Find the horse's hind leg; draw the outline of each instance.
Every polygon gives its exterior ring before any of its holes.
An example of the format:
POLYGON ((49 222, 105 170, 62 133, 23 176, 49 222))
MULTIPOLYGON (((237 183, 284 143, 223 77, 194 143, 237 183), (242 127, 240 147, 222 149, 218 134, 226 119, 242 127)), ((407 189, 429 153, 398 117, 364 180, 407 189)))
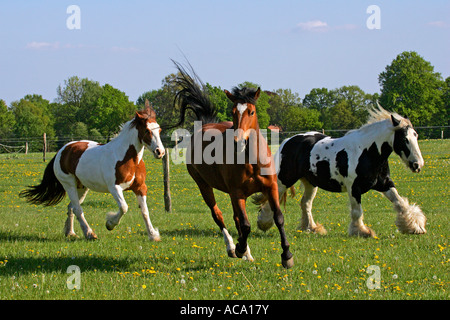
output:
MULTIPOLYGON (((273 226, 274 222, 273 216, 273 212, 268 201, 266 201, 266 202, 262 204, 260 210, 257 221, 257 225, 260 230, 264 231, 264 232, 268 230, 273 226)), ((286 187, 280 180, 277 181, 278 187, 278 191, 279 199, 283 199, 282 198, 286 193, 287 188, 286 187)))
POLYGON ((227 253, 229 257, 236 258, 235 247, 233 239, 229 233, 227 229, 223 219, 223 215, 221 211, 218 207, 214 196, 213 189, 210 187, 205 185, 199 188, 205 202, 208 206, 210 208, 213 219, 220 229, 223 235, 225 244, 226 244, 227 253))
MULTIPOLYGON (((68 210, 67 214, 68 216, 65 223, 64 232, 66 237, 70 239, 74 239, 78 238, 78 237, 74 231, 73 223, 74 217, 72 202, 70 202, 68 206, 68 210)), ((78 188, 77 191, 80 205, 82 204, 87 194, 89 189, 85 188, 78 188)))
POLYGON ((228 257, 236 258, 235 250, 235 246, 233 240, 226 227, 224 222, 222 212, 218 207, 215 198, 213 190, 194 170, 190 170, 190 168, 188 165, 188 170, 191 176, 197 184, 204 200, 208 207, 210 208, 213 219, 220 229, 223 235, 227 250, 228 257))
POLYGON ((399 195, 395 187, 391 187, 388 191, 382 193, 393 203, 395 209, 398 213, 396 221, 396 224, 400 232, 404 233, 417 234, 422 234, 426 233, 425 224, 426 226, 426 217, 418 206, 414 204, 410 206, 407 199, 399 195))
POLYGON ((302 213, 301 224, 298 229, 305 231, 309 231, 323 235, 327 233, 326 229, 320 224, 315 222, 313 218, 311 208, 312 210, 312 204, 317 192, 318 188, 309 183, 306 179, 301 179, 303 185, 305 190, 301 199, 301 207, 302 213))
MULTIPOLYGON (((71 203, 69 204, 68 215, 69 215, 68 219, 70 219, 70 212, 71 210, 76 217, 79 222, 86 239, 91 240, 97 239, 97 235, 94 232, 90 227, 85 218, 83 211, 81 207, 81 203, 85 196, 88 190, 84 190, 82 195, 80 198, 78 189, 76 187, 76 183, 74 186, 62 183, 70 199, 71 203)), ((73 215, 72 218, 73 220, 73 215)))
POLYGON ((351 209, 351 221, 348 232, 350 236, 354 236, 354 235, 358 236, 367 237, 376 237, 375 232, 364 224, 363 219, 363 210, 361 204, 361 195, 353 195, 351 190, 349 194, 351 209))

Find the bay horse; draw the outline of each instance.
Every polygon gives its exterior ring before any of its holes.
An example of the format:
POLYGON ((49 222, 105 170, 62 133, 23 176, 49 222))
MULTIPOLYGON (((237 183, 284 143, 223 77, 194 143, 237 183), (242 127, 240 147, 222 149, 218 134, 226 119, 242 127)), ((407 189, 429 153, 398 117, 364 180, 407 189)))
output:
POLYGON ((103 145, 93 141, 84 140, 71 142, 62 147, 46 167, 42 181, 39 185, 29 187, 19 194, 32 204, 48 206, 55 205, 61 201, 67 192, 70 200, 64 231, 67 238, 77 238, 73 228, 73 219, 75 214, 86 239, 97 239, 97 235, 93 231, 86 220, 81 206, 89 189, 103 193, 111 193, 118 205, 118 211, 114 213, 107 213, 106 228, 111 231, 119 223, 121 218, 129 209, 122 192, 130 189, 135 193, 150 240, 160 241, 159 231, 152 226, 146 201, 147 187, 145 183, 146 171, 143 159, 144 147, 148 148, 158 160, 166 154, 160 138, 161 129, 156 120, 156 114, 147 101, 144 109, 136 112, 134 118, 123 125, 121 131, 113 140, 103 145))
POLYGON ((177 93, 174 103, 179 105, 181 111, 178 126, 184 123, 186 110, 191 110, 201 123, 190 139, 190 145, 187 149, 186 158, 187 170, 197 185, 205 202, 210 209, 213 219, 222 232, 227 249, 228 256, 242 258, 250 261, 254 260, 251 254, 247 241, 251 228, 246 211, 246 198, 257 192, 261 192, 266 195, 270 205, 270 211, 281 236, 281 246, 283 251, 281 255, 283 267, 288 268, 293 267, 293 255, 289 250, 289 246, 284 229, 284 218, 279 205, 277 180, 269 147, 260 132, 255 105, 260 93, 260 87, 256 90, 248 88, 233 88, 232 92, 224 90, 225 94, 233 103, 232 111, 233 117, 233 122, 217 122, 215 106, 211 102, 204 84, 190 67, 191 75, 177 62, 173 61, 179 72, 175 80, 176 85, 181 88, 177 93), (234 245, 233 240, 226 227, 221 210, 217 206, 213 189, 219 190, 228 194, 232 202, 234 222, 238 232, 238 243, 234 245), (207 161, 206 157, 209 150, 212 155, 213 161, 207 161))
MULTIPOLYGON (((426 233, 426 218, 420 208, 416 205, 409 205, 408 200, 400 196, 390 176, 388 159, 393 150, 399 156, 412 172, 419 173, 424 163, 418 143, 418 136, 411 123, 408 119, 387 111, 379 105, 376 109, 369 110, 369 121, 359 129, 350 131, 343 137, 334 139, 318 132, 310 132, 293 136, 283 141, 275 157, 278 179, 279 197, 285 199, 285 192, 300 179, 304 187, 304 193, 301 200, 302 215, 300 229, 326 235, 326 229, 319 223, 315 223, 311 212, 312 204, 318 188, 333 192, 347 192, 350 200, 351 210, 350 214, 351 220, 348 231, 349 235, 368 237, 375 237, 375 232, 363 223, 363 210, 361 204, 361 195, 372 189, 381 192, 392 202, 397 214, 396 225, 401 233, 422 234, 426 233)), ((273 224, 269 208, 263 196, 254 196, 255 202, 262 205, 258 220, 258 227, 262 230, 268 230, 273 224)))

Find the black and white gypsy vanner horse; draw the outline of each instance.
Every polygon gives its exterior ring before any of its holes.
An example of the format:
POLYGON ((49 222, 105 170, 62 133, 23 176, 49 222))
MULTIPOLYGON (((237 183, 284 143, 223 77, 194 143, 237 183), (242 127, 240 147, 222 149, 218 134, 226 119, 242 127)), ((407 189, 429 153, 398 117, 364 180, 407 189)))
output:
MULTIPOLYGON (((378 105, 377 109, 369 110, 369 121, 359 129, 350 131, 343 137, 334 139, 318 132, 310 132, 293 136, 283 141, 275 157, 275 161, 278 177, 278 185, 280 201, 284 198, 287 190, 300 180, 304 186, 304 193, 301 200, 302 217, 299 229, 314 232, 321 234, 326 234, 325 228, 314 221, 311 211, 313 200, 316 194, 318 187, 333 192, 347 192, 350 200, 351 210, 351 221, 348 231, 349 235, 354 235, 366 237, 375 237, 375 233, 363 223, 363 210, 361 204, 361 195, 372 189, 381 192, 392 202, 397 214, 396 225, 401 233, 420 234, 426 233, 426 218, 418 206, 409 204, 407 199, 399 195, 391 178, 388 162, 388 158, 393 150, 413 172, 418 173, 425 164, 418 145, 418 136, 409 120, 395 113, 388 112, 378 105)), ((255 196, 254 201, 262 206, 258 218, 258 228, 264 231, 268 230, 273 224, 273 215, 267 202, 262 196, 255 196)))

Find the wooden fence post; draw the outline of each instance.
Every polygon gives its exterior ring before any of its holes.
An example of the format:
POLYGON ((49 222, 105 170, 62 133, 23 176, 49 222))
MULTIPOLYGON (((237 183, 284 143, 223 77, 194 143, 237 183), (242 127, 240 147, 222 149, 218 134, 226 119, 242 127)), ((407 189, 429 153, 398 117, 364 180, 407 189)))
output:
POLYGON ((165 154, 162 160, 163 164, 164 180, 164 193, 165 211, 168 212, 172 212, 171 196, 170 191, 170 178, 169 157, 169 153, 167 149, 165 154))
POLYGON ((47 144, 46 133, 44 133, 43 136, 43 161, 46 162, 46 158, 47 144))

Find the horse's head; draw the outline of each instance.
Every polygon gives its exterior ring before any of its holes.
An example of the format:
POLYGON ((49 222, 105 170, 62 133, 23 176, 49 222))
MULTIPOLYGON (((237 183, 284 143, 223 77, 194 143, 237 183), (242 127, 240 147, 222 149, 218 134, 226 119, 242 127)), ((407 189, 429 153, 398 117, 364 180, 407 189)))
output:
POLYGON ((136 112, 135 119, 134 117, 133 123, 136 128, 138 132, 138 137, 141 143, 146 147, 154 154, 155 158, 159 159, 163 157, 165 153, 165 149, 161 141, 160 136, 161 129, 159 125, 156 121, 156 114, 154 110, 150 106, 148 101, 146 101, 144 109, 136 112))
POLYGON ((231 94, 228 90, 223 90, 227 96, 233 103, 233 107, 232 111, 233 115, 233 127, 235 130, 234 138, 236 146, 236 150, 239 152, 243 152, 247 146, 250 134, 259 128, 255 105, 260 93, 260 88, 256 89, 250 88, 243 88, 241 89, 234 87, 231 94))
POLYGON ((404 163, 410 168, 412 172, 420 172, 420 171, 424 164, 424 161, 419 148, 418 141, 418 135, 414 129, 409 119, 400 116, 396 114, 392 114, 391 119, 393 126, 394 132, 395 130, 394 137, 393 148, 395 153, 399 155, 404 163))

